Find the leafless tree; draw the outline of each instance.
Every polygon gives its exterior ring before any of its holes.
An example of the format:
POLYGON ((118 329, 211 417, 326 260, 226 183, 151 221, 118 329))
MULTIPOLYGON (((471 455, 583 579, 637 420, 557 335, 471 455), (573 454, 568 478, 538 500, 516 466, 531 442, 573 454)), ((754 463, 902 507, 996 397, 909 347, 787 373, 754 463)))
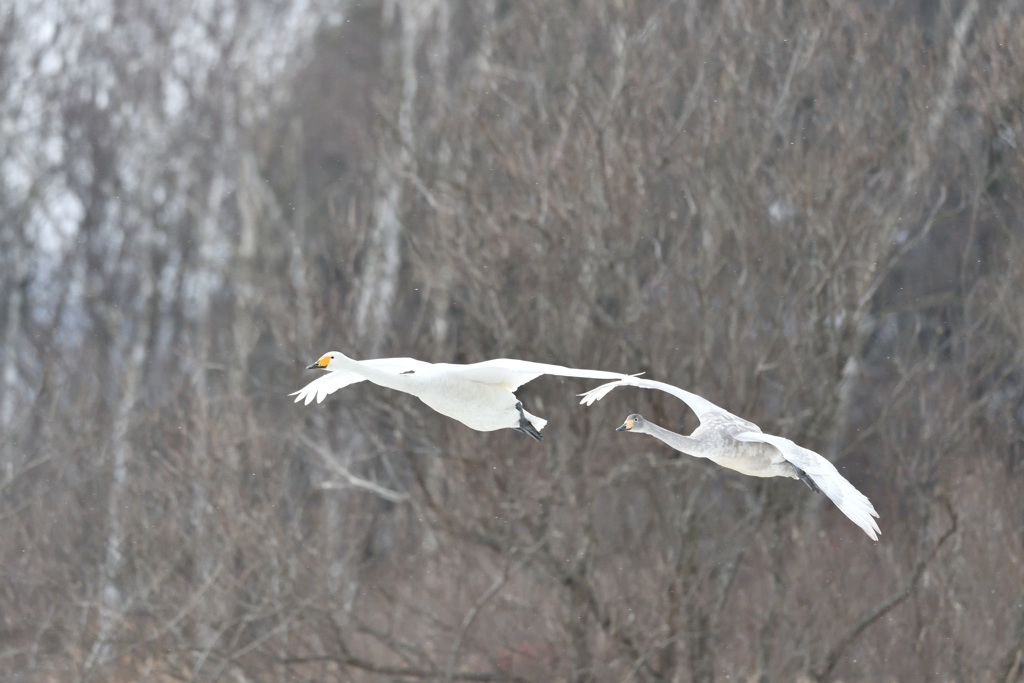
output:
POLYGON ((766 2, 337 2, 67 3, 21 0, 0 21, 0 529, 0 671, 5 680, 232 680, 643 681, 920 679, 1015 681, 1024 675, 1022 487, 1024 220, 1024 13, 1011 1, 884 8, 862 3, 766 2), (519 397, 550 420, 541 444, 510 432, 474 433, 405 396, 360 383, 308 408, 289 402, 308 362, 333 347, 355 356, 396 355, 449 363, 507 356, 636 373, 681 385, 829 457, 878 507, 883 540, 873 545, 834 508, 795 482, 750 479, 612 430, 632 411, 682 432, 696 423, 673 397, 623 389, 589 409, 576 404, 584 380, 538 378, 519 397))

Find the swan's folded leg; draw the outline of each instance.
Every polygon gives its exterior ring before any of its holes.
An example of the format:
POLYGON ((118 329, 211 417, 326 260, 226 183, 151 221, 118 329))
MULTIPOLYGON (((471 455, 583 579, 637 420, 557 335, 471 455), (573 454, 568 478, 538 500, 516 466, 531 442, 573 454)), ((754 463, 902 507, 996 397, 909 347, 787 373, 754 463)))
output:
POLYGON ((519 427, 513 428, 517 431, 527 434, 538 441, 542 441, 542 436, 538 430, 534 426, 525 416, 523 407, 521 402, 517 402, 516 407, 520 415, 520 423, 519 427))
POLYGON ((795 468, 799 479, 805 483, 813 492, 817 493, 821 493, 820 489, 815 483, 811 477, 807 475, 804 471, 798 468, 795 468))

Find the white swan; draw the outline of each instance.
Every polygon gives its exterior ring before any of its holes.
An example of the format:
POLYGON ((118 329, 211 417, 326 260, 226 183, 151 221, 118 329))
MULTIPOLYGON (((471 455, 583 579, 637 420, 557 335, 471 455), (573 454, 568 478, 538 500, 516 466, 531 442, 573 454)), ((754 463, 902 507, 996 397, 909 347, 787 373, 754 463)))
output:
POLYGON ((314 398, 320 403, 329 394, 353 383, 368 380, 375 384, 414 395, 434 410, 479 431, 490 431, 509 428, 525 433, 538 440, 547 421, 525 411, 513 392, 521 386, 544 374, 572 377, 602 379, 622 379, 630 377, 621 373, 579 369, 512 359, 496 359, 468 365, 452 364, 434 364, 410 358, 390 358, 358 361, 332 350, 306 369, 324 369, 329 372, 291 395, 296 395, 295 402, 303 401, 307 406, 314 398))
POLYGON ((785 438, 763 433, 757 425, 736 416, 701 397, 671 385, 656 381, 630 377, 603 385, 581 395, 581 404, 591 405, 619 386, 632 386, 665 391, 684 401, 697 415, 701 424, 688 436, 678 434, 651 423, 638 414, 630 415, 617 430, 650 434, 675 449, 692 456, 709 459, 724 467, 752 476, 763 477, 785 477, 803 480, 813 491, 822 492, 849 518, 876 542, 880 531, 875 519, 878 515, 870 501, 839 473, 833 464, 818 454, 802 447, 785 438))

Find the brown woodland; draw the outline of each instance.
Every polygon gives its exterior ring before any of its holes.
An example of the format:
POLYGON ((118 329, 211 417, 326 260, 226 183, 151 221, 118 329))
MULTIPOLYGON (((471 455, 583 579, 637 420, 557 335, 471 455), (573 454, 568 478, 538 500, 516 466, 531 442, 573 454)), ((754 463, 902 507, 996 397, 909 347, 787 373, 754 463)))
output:
POLYGON ((574 681, 1024 681, 1024 7, 1014 0, 898 3, 801 0, 471 0, 115 2, 15 1, 0 14, 0 673, 2 681, 574 681), (439 363, 506 357, 634 373, 678 385, 822 454, 875 503, 883 536, 877 544, 800 481, 753 479, 674 452, 653 439, 613 431, 633 411, 677 432, 695 428, 696 418, 673 396, 623 387, 589 409, 575 396, 600 382, 543 376, 517 392, 529 410, 550 420, 541 443, 509 430, 482 434, 435 413, 414 398, 361 382, 307 408, 287 397, 314 376, 302 368, 330 349, 358 358, 404 355, 439 363))

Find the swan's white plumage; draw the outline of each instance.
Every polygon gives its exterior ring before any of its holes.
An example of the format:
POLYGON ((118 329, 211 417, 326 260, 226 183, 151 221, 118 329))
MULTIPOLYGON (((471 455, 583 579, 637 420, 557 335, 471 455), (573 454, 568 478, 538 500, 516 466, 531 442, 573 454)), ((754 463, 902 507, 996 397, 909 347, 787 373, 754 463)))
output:
POLYGON ((496 359, 468 365, 450 364, 434 364, 410 358, 392 358, 357 361, 337 352, 329 352, 309 367, 324 369, 328 372, 292 394, 307 405, 314 400, 321 403, 328 394, 354 383, 367 380, 379 385, 414 395, 433 409, 478 431, 491 431, 504 428, 519 429, 538 439, 546 421, 523 410, 513 391, 544 374, 571 377, 601 379, 620 379, 630 377, 621 373, 581 369, 514 359, 496 359))
MULTIPOLYGON (((315 399, 320 404, 328 395, 351 384, 363 381, 367 378, 350 370, 333 370, 314 380, 298 391, 291 394, 296 396, 295 402, 303 401, 306 406, 315 399)), ((398 374, 410 371, 420 370, 433 365, 428 363, 411 358, 385 358, 360 361, 365 364, 398 374)))
POLYGON ((840 474, 832 463, 817 453, 798 445, 786 438, 762 433, 745 432, 733 436, 740 441, 767 443, 777 448, 786 460, 807 474, 824 494, 850 519, 875 541, 880 531, 875 519, 878 515, 869 499, 840 474))
POLYGON ((880 531, 875 519, 878 515, 870 501, 837 471, 834 465, 822 456, 783 437, 765 434, 755 425, 690 392, 658 381, 630 377, 602 385, 582 395, 581 404, 591 405, 620 385, 665 391, 684 401, 697 415, 701 424, 689 437, 675 433, 648 422, 638 415, 631 415, 620 430, 648 433, 680 451, 694 456, 707 458, 725 467, 753 476, 767 477, 778 476, 800 478, 799 472, 804 473, 839 509, 875 541, 880 531))
POLYGON ((683 401, 692 409, 699 419, 703 420, 704 415, 716 412, 731 415, 731 413, 704 398, 675 386, 654 380, 632 377, 602 385, 582 394, 581 404, 589 406, 601 399, 618 386, 627 385, 650 389, 656 389, 673 395, 683 401))

